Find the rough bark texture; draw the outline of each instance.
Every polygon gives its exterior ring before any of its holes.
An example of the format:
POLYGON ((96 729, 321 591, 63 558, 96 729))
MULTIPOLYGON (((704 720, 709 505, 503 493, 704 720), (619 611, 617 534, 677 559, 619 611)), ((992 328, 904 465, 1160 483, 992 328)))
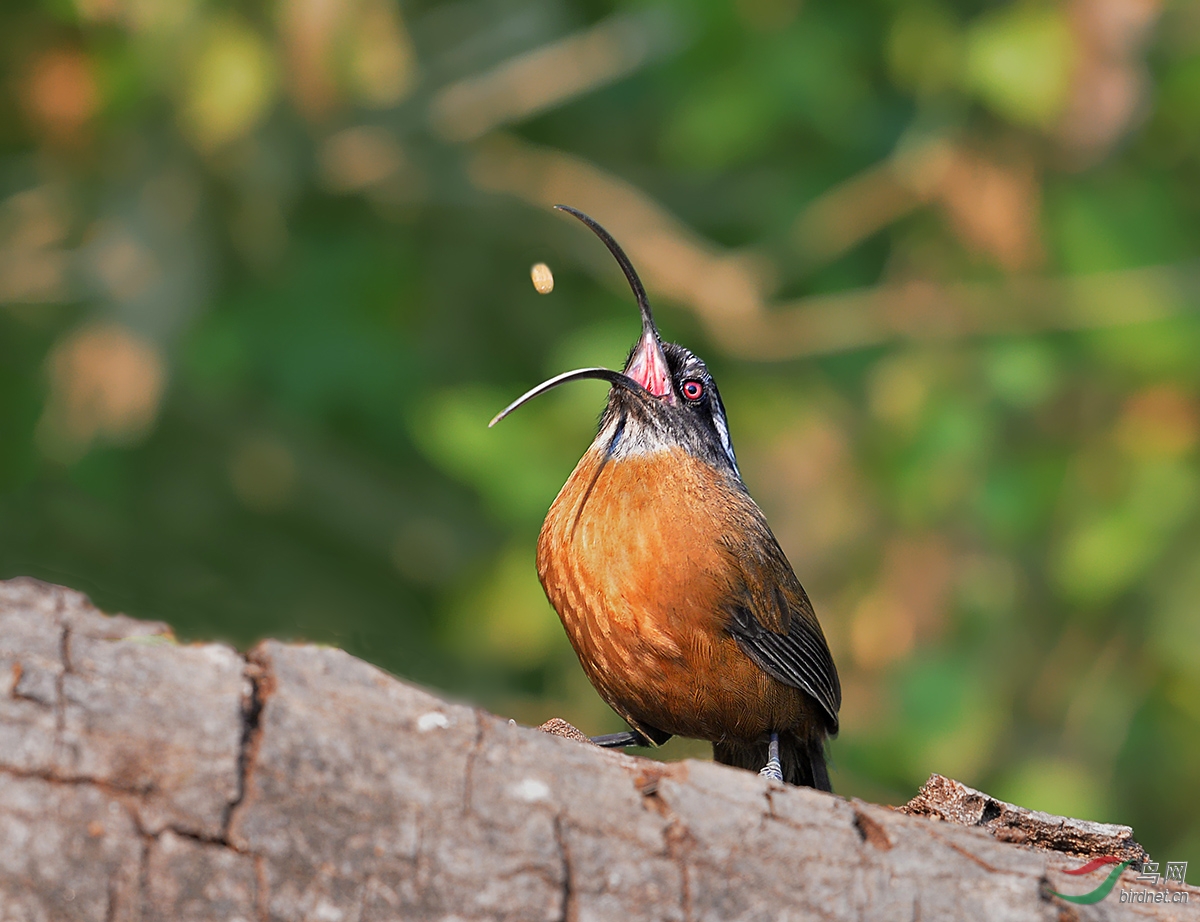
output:
POLYGON ((1083 858, 1091 858, 1111 855, 1140 864, 1149 857, 1133 836, 1133 830, 1127 826, 1098 823, 1056 816, 1028 809, 1001 801, 944 776, 933 774, 922 787, 916 796, 899 810, 904 813, 985 829, 997 839, 1062 852, 1083 858))
MULTIPOLYGON (((0 920, 338 920, 508 919, 519 920, 1031 919, 1200 918, 1200 889, 1184 888, 1190 903, 1119 904, 1116 894, 1096 905, 1072 906, 1050 893, 1089 891, 1104 875, 1070 878, 1060 872, 1080 863, 1066 854, 998 841, 987 831, 996 808, 961 806, 958 826, 805 789, 782 788, 747 772, 707 763, 659 764, 525 728, 414 688, 336 649, 265 642, 245 657, 222 645, 176 645, 165 626, 102 616, 78 593, 26 580, 0 583, 0 920)), ((1121 886, 1136 887, 1128 870, 1121 886)))

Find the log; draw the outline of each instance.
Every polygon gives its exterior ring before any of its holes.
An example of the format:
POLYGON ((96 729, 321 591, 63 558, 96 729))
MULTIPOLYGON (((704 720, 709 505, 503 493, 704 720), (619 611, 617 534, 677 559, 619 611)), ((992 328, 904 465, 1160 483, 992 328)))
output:
POLYGON ((1062 874, 1092 848, 1139 848, 1123 827, 1105 827, 1102 846, 1087 823, 1072 826, 1073 834, 1001 842, 992 832, 1046 821, 1000 803, 943 778, 902 810, 766 781, 751 773, 706 762, 663 763, 602 750, 586 742, 527 728, 409 685, 337 649, 266 641, 244 655, 221 644, 177 644, 166 625, 104 615, 74 591, 20 579, 0 583, 0 920, 179 920, 518 920, 1033 919, 1200 919, 1200 890, 1184 886, 1145 888, 1126 869, 1118 889, 1168 896, 1158 903, 1120 903, 1116 893, 1095 905, 1073 905, 1054 892, 1083 893, 1103 881, 1107 868, 1081 878, 1062 874))

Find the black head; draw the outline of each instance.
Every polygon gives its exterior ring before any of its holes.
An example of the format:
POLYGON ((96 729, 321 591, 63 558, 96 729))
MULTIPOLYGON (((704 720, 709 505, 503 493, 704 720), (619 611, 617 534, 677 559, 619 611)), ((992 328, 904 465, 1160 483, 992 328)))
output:
MULTIPOLYGON (((718 388, 704 361, 683 346, 671 343, 660 343, 666 372, 665 378, 673 400, 660 396, 647 400, 642 394, 618 387, 610 391, 606 408, 600 422, 599 437, 609 439, 608 453, 615 458, 664 450, 677 446, 740 479, 735 453, 730 436, 726 413, 718 388)), ((645 345, 640 340, 626 365, 626 372, 637 363, 637 351, 645 345)))
POLYGON ((642 334, 633 347, 621 373, 605 368, 585 368, 557 375, 523 395, 494 417, 489 427, 527 401, 567 381, 598 377, 613 384, 600 424, 597 439, 607 441, 607 454, 615 458, 681 447, 741 480, 720 394, 704 362, 685 347, 661 342, 642 283, 625 253, 607 231, 587 215, 565 205, 554 206, 575 216, 597 234, 617 259, 637 299, 642 321, 642 334))

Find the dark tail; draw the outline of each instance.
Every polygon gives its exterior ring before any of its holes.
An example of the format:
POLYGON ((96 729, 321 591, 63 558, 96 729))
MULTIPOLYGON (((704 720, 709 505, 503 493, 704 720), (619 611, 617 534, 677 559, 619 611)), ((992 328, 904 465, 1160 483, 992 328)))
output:
MULTIPOLYGON (((780 758, 784 780, 788 783, 829 792, 831 788, 825 757, 823 734, 812 738, 802 738, 791 732, 781 732, 780 737, 780 758)), ((758 772, 766 763, 768 758, 768 742, 750 743, 735 741, 713 742, 714 761, 721 763, 758 772)))

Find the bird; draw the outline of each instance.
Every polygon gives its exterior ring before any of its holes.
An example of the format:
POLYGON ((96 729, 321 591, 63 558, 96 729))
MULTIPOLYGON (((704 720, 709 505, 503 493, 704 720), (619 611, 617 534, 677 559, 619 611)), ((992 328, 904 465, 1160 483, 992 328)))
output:
POLYGON ((841 692, 837 670, 812 604, 741 476, 721 395, 705 362, 684 346, 662 341, 642 282, 622 248, 600 224, 572 206, 554 206, 583 222, 603 242, 621 267, 637 302, 643 328, 621 372, 597 366, 558 374, 517 398, 491 421, 491 426, 533 398, 570 381, 599 378, 611 384, 595 437, 549 508, 537 541, 536 564, 539 579, 592 685, 631 730, 591 739, 607 747, 659 745, 676 736, 712 741, 714 761, 752 770, 778 781, 830 791, 825 742, 837 734, 841 692))

